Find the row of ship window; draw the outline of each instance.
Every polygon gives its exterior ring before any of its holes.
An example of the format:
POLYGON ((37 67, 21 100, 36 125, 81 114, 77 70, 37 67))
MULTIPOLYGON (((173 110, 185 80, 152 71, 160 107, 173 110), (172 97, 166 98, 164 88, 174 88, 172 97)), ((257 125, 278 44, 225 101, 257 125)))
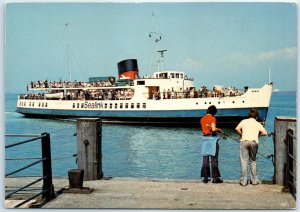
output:
MULTIPOLYGON (((213 104, 210 102, 206 102, 203 104, 213 104)), ((233 105, 235 102, 236 101, 232 101, 233 105)), ((244 99, 242 102, 243 103, 245 103, 244 99)), ((220 102, 219 100, 218 104, 222 103, 220 102)), ((198 102, 195 103, 198 105, 198 102)), ((225 103, 225 102, 226 101, 222 102, 225 103)))
MULTIPOLYGON (((131 103, 130 106, 131 109, 138 108, 136 109, 142 108, 146 109, 146 103, 136 103, 136 105, 133 103, 131 103)), ((118 103, 111 103, 105 103, 104 105, 104 109, 108 109, 106 108, 112 109, 114 107, 116 110, 118 107, 118 103)), ((84 108, 84 103, 73 103, 73 108, 84 108)), ((129 107, 129 103, 120 103, 119 108, 121 109, 123 108, 128 109, 129 107)), ((38 103, 38 107, 48 107, 48 103, 40 102, 38 103)), ((34 102, 29 102, 29 107, 34 107, 34 102)), ((20 102, 20 106, 26 106, 26 102, 20 102)))
MULTIPOLYGON (((112 109, 114 107, 116 110, 118 107, 118 103, 105 103, 104 105, 104 109, 112 109)), ((136 103, 136 105, 133 103, 131 103, 130 106, 131 109, 137 108, 138 109, 142 107, 142 108, 146 108, 146 103, 144 103, 141 105, 140 103, 136 103)), ((119 108, 120 109, 124 109, 122 108, 128 109, 129 107, 129 103, 120 103, 119 108)), ((80 103, 73 103, 73 108, 84 108, 84 102, 83 104, 82 102, 80 107, 80 103)), ((39 102, 38 105, 38 107, 47 107, 48 105, 46 101, 46 103, 42 102, 39 102)), ((34 102, 29 102, 29 107, 34 107, 34 102)), ((20 102, 20 106, 26 106, 26 102, 20 102)), ((235 101, 232 101, 232 103, 235 103, 235 101)), ((245 101, 242 101, 242 103, 245 103, 245 101)), ((211 102, 208 102, 208 104, 211 104, 211 102)), ((207 102, 203 103, 206 104, 207 104, 207 102)), ((198 105, 198 101, 196 104, 198 105)), ((217 103, 220 104, 220 102, 217 103)))
MULTIPOLYGON (((46 102, 47 103, 41 102, 39 102, 38 105, 38 107, 48 107, 48 103, 46 102)), ((29 107, 34 107, 34 102, 29 102, 29 107)), ((20 106, 26 106, 26 102, 20 102, 20 106)))
MULTIPOLYGON (((118 105, 119 107, 119 109, 123 109, 123 108, 127 109, 129 108, 134 109, 134 108, 138 109, 142 108, 145 109, 146 107, 146 103, 135 103, 137 104, 133 103, 104 103, 103 106, 104 109, 118 109, 118 105)), ((83 103, 73 103, 73 108, 84 108, 85 106, 85 104, 83 103)))

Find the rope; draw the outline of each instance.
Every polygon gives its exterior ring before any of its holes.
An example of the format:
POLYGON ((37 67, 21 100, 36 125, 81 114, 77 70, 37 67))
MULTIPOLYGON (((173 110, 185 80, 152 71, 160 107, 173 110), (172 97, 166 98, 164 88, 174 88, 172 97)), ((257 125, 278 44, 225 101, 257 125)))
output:
MULTIPOLYGON (((11 160, 9 161, 18 160, 29 160, 38 159, 42 159, 40 158, 28 157, 24 157, 22 158, 7 158, 4 160, 11 160)), ((76 153, 71 156, 58 157, 52 158, 52 160, 56 160, 65 159, 72 157, 77 157, 77 153, 76 153)))
MULTIPOLYGON (((272 162, 274 166, 274 156, 275 155, 271 154, 267 156, 266 156, 261 153, 257 151, 257 155, 258 154, 264 158, 272 161, 272 162)), ((226 136, 222 138, 225 140, 227 139, 225 138, 230 138, 232 140, 238 142, 236 143, 240 143, 240 141, 238 139, 234 138, 233 137, 229 135, 224 133, 225 132, 220 133, 224 136, 226 136)), ((269 137, 275 134, 273 133, 268 134, 269 137)))

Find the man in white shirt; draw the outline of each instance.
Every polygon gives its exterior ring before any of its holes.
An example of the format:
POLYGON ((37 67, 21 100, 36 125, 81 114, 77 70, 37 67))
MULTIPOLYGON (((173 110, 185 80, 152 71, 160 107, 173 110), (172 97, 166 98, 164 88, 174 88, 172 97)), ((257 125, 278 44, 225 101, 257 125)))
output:
POLYGON ((240 185, 245 186, 247 185, 247 164, 249 159, 250 161, 250 171, 251 175, 250 177, 250 181, 253 185, 257 185, 259 183, 258 178, 256 172, 256 156, 258 148, 258 142, 259 144, 258 136, 260 135, 264 136, 268 134, 265 128, 256 120, 258 116, 259 115, 257 110, 253 108, 254 109, 250 109, 249 114, 249 118, 241 121, 236 128, 237 133, 241 136, 240 143, 240 152, 241 170, 241 174, 240 185))

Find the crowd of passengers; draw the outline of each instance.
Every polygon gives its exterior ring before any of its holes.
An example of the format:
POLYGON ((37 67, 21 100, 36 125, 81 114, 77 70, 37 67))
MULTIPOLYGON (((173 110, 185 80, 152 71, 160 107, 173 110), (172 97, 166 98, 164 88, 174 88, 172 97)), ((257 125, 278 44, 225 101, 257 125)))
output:
POLYGON ((236 96, 243 94, 244 93, 234 87, 233 88, 229 87, 223 88, 225 87, 218 86, 214 86, 212 90, 209 90, 206 86, 202 86, 200 89, 192 88, 188 88, 184 91, 183 92, 181 88, 179 91, 173 88, 165 90, 165 89, 161 92, 153 90, 152 100, 153 99, 154 99, 158 100, 162 98, 164 99, 168 99, 189 98, 196 98, 215 97, 236 96))
POLYGON ((62 91, 53 91, 49 96, 48 94, 50 93, 31 93, 21 96, 21 98, 28 99, 52 99, 73 100, 119 100, 130 99, 132 98, 134 93, 133 89, 129 88, 127 89, 122 89, 114 90, 116 89, 90 90, 68 90, 65 95, 61 98, 57 97, 60 95, 55 96, 55 94, 58 94, 64 92, 62 91))
MULTIPOLYGON (((206 86, 202 86, 202 87, 198 89, 194 88, 188 88, 183 92, 181 87, 179 90, 173 88, 161 90, 160 91, 154 90, 150 93, 148 98, 157 100, 162 99, 192 98, 217 97, 234 96, 238 96, 244 93, 234 87, 230 87, 214 86, 212 90, 208 89, 206 86)), ((82 90, 68 90, 66 94, 62 99, 73 100, 110 100, 131 99, 134 93, 133 89, 127 88, 129 89, 112 89, 82 90)), ((112 81, 108 81, 84 82, 77 82, 79 81, 70 82, 66 81, 52 82, 46 80, 42 81, 31 82, 30 87, 33 88, 82 88, 105 87, 112 87, 117 85, 112 81)), ((44 94, 28 94, 22 97, 24 98, 39 99, 45 98, 44 94)), ((61 91, 52 91, 55 92, 63 92, 61 91)))
POLYGON ((63 81, 55 82, 55 81, 53 82, 45 80, 46 81, 37 81, 35 82, 31 81, 30 86, 30 88, 36 89, 43 88, 77 88, 96 87, 111 87, 115 86, 115 83, 112 81, 104 81, 88 82, 82 81, 84 82, 79 82, 75 80, 74 82, 63 81))
POLYGON ((84 90, 76 91, 67 91, 65 100, 119 100, 130 99, 132 98, 134 93, 133 89, 129 88, 127 89, 112 89, 94 90, 90 90, 82 91, 84 90))

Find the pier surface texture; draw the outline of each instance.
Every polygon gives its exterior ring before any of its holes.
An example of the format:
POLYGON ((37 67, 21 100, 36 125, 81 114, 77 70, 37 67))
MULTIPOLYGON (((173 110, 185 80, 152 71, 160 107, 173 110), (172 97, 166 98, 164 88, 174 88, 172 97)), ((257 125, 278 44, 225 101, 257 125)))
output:
MULTIPOLYGON (((122 178, 114 178, 110 180, 83 181, 83 187, 88 187, 95 190, 90 194, 68 193, 65 192, 59 195, 54 199, 43 206, 43 208, 75 208, 120 209, 296 209, 296 202, 290 193, 282 193, 282 185, 266 184, 253 185, 249 184, 245 187, 240 186, 237 181, 225 181, 221 184, 213 184, 210 182, 205 184, 199 180, 177 180, 173 181, 155 180, 142 180, 122 178)), ((68 179, 64 178, 53 178, 55 190, 67 187, 69 183, 68 179)), ((14 184, 13 179, 6 180, 6 184, 14 184)))

